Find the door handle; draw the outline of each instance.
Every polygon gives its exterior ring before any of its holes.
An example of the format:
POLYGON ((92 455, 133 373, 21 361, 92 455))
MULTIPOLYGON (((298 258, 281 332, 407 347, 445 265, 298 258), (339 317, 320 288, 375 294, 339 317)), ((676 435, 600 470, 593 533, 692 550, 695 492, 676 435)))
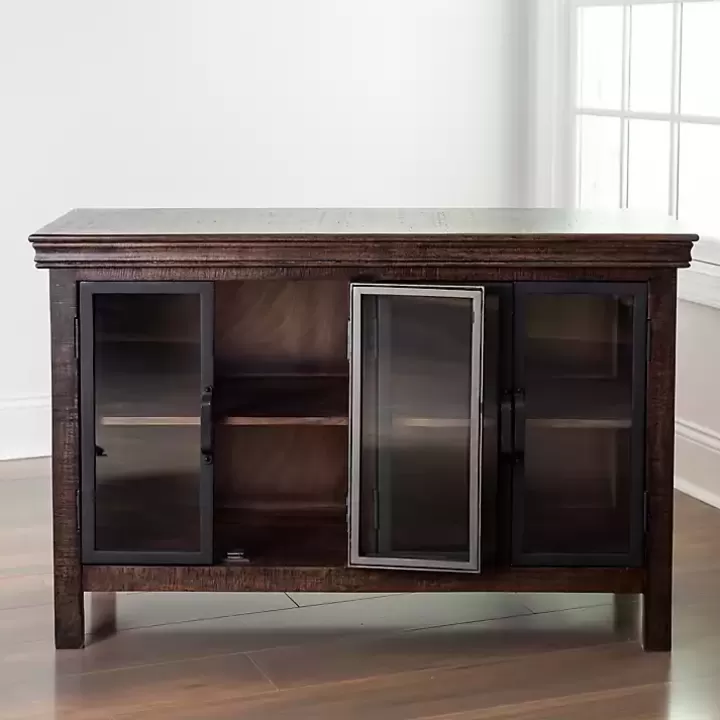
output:
POLYGON ((213 390, 212 386, 206 386, 203 390, 201 398, 201 412, 200 416, 201 436, 200 442, 201 448, 201 453, 205 464, 212 464, 213 446, 213 423, 212 400, 213 390))
POLYGON ((513 441, 512 414, 512 394, 506 391, 503 396, 500 406, 500 450, 502 454, 511 454, 513 441))
POLYGON ((526 418, 526 406, 525 391, 522 389, 515 389, 513 396, 514 422, 514 449, 516 462, 520 462, 524 454, 525 448, 526 418))

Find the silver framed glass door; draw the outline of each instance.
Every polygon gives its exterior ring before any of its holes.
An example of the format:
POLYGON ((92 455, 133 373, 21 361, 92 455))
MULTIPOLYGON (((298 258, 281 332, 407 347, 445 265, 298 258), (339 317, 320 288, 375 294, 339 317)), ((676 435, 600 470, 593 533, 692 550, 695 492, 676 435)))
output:
POLYGON ((480 568, 480 530, 482 391, 484 288, 478 287, 355 284, 351 286, 350 357, 351 398, 350 467, 350 540, 349 565, 354 566, 478 572, 480 568))

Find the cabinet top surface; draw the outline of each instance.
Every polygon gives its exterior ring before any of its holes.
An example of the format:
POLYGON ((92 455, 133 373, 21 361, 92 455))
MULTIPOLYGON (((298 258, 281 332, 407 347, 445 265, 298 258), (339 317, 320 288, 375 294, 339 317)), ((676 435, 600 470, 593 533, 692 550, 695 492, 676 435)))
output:
POLYGON ((470 236, 495 239, 566 238, 576 239, 606 237, 695 241, 698 235, 689 232, 675 220, 660 216, 641 216, 628 211, 603 212, 550 209, 386 209, 382 208, 362 209, 189 209, 75 209, 35 232, 29 239, 33 242, 48 240, 112 240, 121 237, 140 240, 171 236, 174 241, 221 237, 224 241, 264 236, 269 238, 321 236, 327 239, 333 236, 344 239, 350 236, 415 236, 470 236))
MULTIPOLYGON (((225 268, 227 273, 252 272, 260 267, 266 273, 336 271, 345 268, 415 268, 420 275, 429 268, 550 267, 583 268, 673 268, 689 266, 692 243, 698 238, 671 218, 641 216, 627 211, 599 212, 546 209, 212 209, 75 209, 31 235, 37 267, 94 269, 110 272, 117 268, 166 269, 225 268)), ((191 276, 177 270, 171 279, 191 276)))

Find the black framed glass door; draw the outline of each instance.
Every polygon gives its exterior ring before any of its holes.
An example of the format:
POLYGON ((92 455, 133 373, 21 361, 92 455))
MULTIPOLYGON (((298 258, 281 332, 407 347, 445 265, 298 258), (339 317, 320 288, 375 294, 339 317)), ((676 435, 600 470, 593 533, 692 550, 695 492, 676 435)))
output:
POLYGON ((482 393, 484 294, 483 287, 435 287, 404 285, 352 285, 351 314, 351 446, 350 479, 350 565, 358 566, 476 571, 480 569, 480 532, 482 393))
POLYGON ((638 566, 642 559, 643 515, 646 331, 646 285, 641 283, 559 283, 518 283, 515 287, 515 352, 513 514, 512 562, 517 565, 584 566, 638 566))
POLYGON ((212 562, 213 461, 212 454, 213 321, 213 289, 211 283, 156 282, 84 282, 80 284, 80 340, 82 487, 81 509, 83 561, 87 563, 150 564, 208 564, 212 562))

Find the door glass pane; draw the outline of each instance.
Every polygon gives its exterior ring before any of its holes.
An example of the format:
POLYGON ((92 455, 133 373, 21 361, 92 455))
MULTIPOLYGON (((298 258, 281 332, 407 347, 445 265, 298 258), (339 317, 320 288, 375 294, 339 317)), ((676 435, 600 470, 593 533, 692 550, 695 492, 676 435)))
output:
POLYGON ((720 44, 718 38, 720 31, 720 2, 716 0, 712 2, 685 2, 683 6, 682 76, 681 93, 681 109, 683 113, 693 115, 704 115, 720 117, 720 84, 717 80, 717 70, 720 66, 720 44))
POLYGON ((702 235, 720 236, 720 205, 718 201, 718 188, 720 188, 720 126, 708 125, 682 124, 680 132, 679 214, 680 218, 694 230, 702 235))
POLYGON ((586 7, 578 10, 578 104, 581 108, 620 109, 622 97, 623 18, 623 7, 586 7))
POLYGON ((524 518, 521 555, 548 554, 625 553, 629 548, 630 520, 632 397, 633 365, 633 298, 600 294, 537 294, 525 297, 525 333, 523 354, 525 375, 525 417, 522 512, 524 518))
POLYGON ((630 109, 634 111, 669 112, 671 108, 672 59, 673 45, 673 6, 670 2, 661 4, 639 5, 631 7, 631 46, 630 109))
POLYGON ((632 209, 655 211, 669 215, 670 141, 670 123, 661 121, 639 120, 634 119, 629 121, 629 128, 628 207, 632 209))
POLYGON ((201 393, 200 296, 173 294, 99 294, 93 296, 94 318, 94 370, 96 453, 95 466, 95 544, 97 550, 120 551, 200 551, 200 522, 199 491, 201 458, 199 413, 201 393))
POLYGON ((360 473, 360 517, 359 552, 360 556, 468 563, 472 561, 473 537, 477 538, 477 489, 473 490, 471 476, 477 473, 477 439, 473 440, 472 418, 479 410, 479 387, 472 387, 479 373, 473 374, 473 348, 473 304, 471 298, 362 294, 361 299, 361 386, 360 429, 361 442, 360 473))
POLYGON ((620 169, 621 165, 620 136, 620 119, 590 116, 579 116, 578 120, 579 196, 578 201, 581 208, 614 209, 620 207, 620 169))

